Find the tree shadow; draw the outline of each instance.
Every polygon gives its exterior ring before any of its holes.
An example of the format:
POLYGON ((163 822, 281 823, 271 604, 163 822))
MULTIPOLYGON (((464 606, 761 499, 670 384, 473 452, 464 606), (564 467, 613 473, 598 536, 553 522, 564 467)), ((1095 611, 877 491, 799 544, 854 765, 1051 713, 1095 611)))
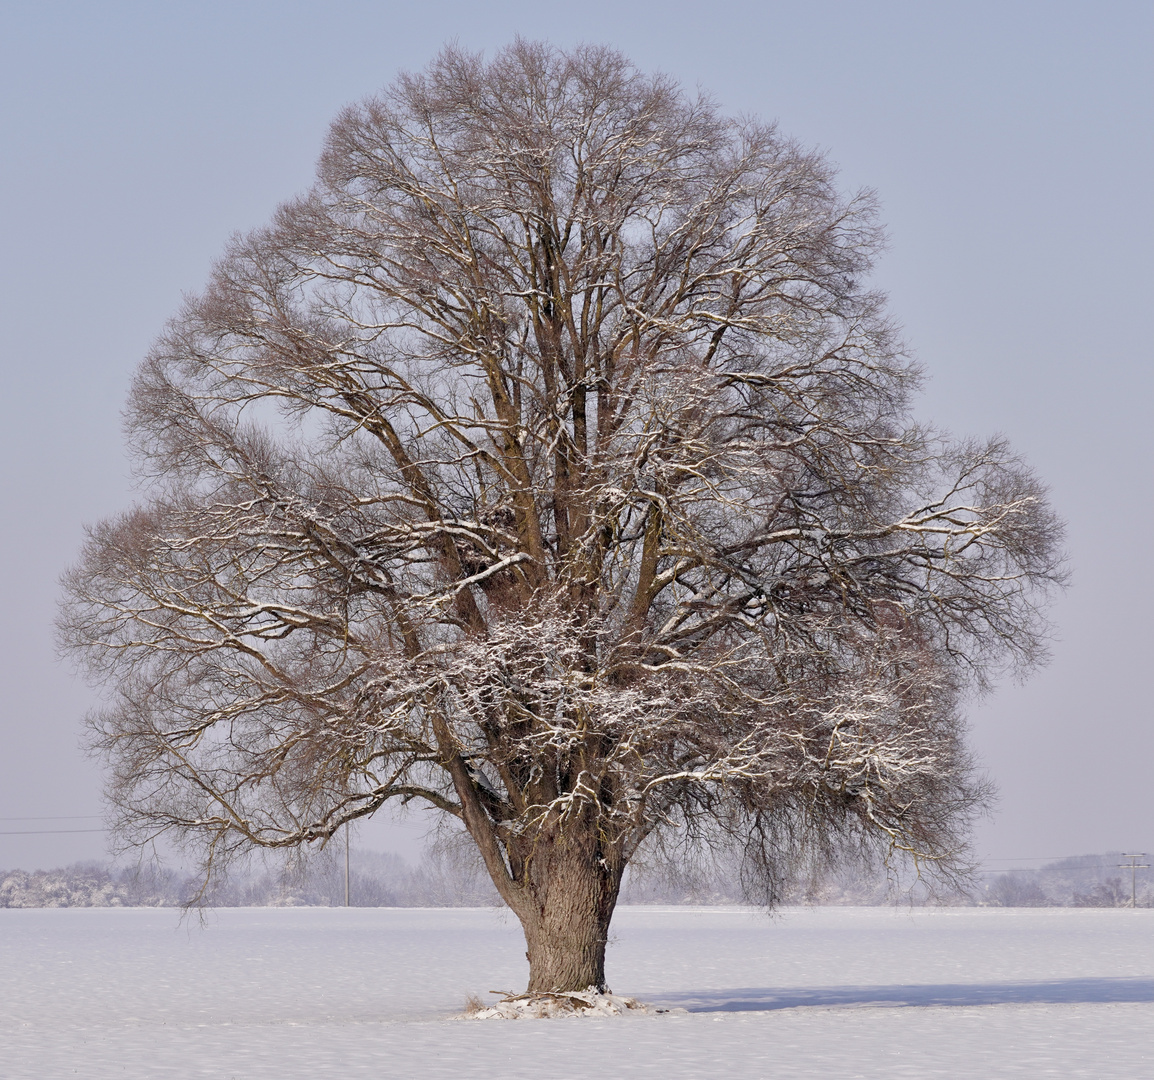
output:
POLYGON ((1072 1004, 1154 1002, 1154 977, 1092 977, 1025 982, 936 984, 912 985, 767 988, 741 988, 666 994, 652 1001, 654 1005, 685 1008, 689 1012, 724 1012, 769 1011, 806 1007, 829 1008, 978 1006, 1008 1004, 1072 1004))

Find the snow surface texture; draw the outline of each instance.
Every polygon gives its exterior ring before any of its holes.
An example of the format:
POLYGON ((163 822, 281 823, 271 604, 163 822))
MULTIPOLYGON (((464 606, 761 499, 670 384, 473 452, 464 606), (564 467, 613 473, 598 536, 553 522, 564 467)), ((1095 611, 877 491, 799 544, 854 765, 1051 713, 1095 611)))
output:
POLYGON ((171 909, 0 910, 0 1076, 6 1080, 201 1077, 265 1080, 390 1077, 468 1080, 614 1080, 618 1077, 867 1078, 1154 1077, 1154 910, 793 908, 773 919, 745 909, 623 908, 616 915, 608 963, 612 988, 654 1006, 688 1009, 688 1013, 476 1023, 459 1018, 470 993, 491 1003, 490 990, 520 990, 528 974, 516 920, 500 911, 468 909, 246 909, 212 911, 205 927, 179 922, 171 909))

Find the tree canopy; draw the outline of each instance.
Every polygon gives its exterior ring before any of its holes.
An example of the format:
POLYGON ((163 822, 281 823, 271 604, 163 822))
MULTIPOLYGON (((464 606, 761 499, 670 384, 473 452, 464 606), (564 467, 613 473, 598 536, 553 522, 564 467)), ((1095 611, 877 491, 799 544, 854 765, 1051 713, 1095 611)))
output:
POLYGON ((94 744, 110 763, 110 798, 129 840, 169 833, 200 850, 207 868, 241 850, 318 843, 393 799, 421 801, 459 820, 527 934, 533 991, 604 986, 604 938, 624 869, 640 846, 671 836, 739 842, 770 889, 802 854, 862 847, 952 866, 981 793, 963 741, 962 699, 1008 668, 1028 669, 1044 655, 1040 601, 1061 576, 1058 527, 1039 483, 1003 441, 952 441, 913 421, 909 404, 919 378, 867 277, 882 238, 871 196, 841 194, 830 163, 760 121, 732 119, 664 76, 644 75, 612 49, 516 43, 489 60, 453 48, 335 119, 311 191, 279 208, 269 226, 232 240, 202 294, 187 301, 140 367, 127 408, 131 442, 146 481, 139 506, 95 527, 67 586, 61 633, 108 689, 106 706, 91 718, 94 744))

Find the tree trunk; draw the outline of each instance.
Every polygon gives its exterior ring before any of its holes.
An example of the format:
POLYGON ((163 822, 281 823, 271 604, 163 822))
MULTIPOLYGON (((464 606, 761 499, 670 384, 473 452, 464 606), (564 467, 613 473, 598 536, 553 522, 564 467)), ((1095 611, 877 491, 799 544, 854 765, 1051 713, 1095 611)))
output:
POLYGON ((605 953, 609 925, 618 896, 623 868, 618 858, 606 858, 596 846, 560 841, 552 852, 537 852, 530 865, 523 902, 514 908, 525 934, 530 971, 528 993, 582 991, 591 988, 606 992, 605 953))

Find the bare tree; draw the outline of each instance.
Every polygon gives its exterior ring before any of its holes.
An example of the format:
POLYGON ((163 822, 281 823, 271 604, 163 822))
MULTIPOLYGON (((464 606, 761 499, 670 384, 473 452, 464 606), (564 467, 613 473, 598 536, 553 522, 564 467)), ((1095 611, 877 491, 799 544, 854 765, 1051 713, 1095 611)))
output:
POLYGON ((310 193, 280 208, 270 226, 232 241, 204 293, 186 304, 143 363, 130 396, 127 424, 147 485, 142 506, 95 527, 67 586, 61 637, 108 686, 108 706, 92 718, 93 743, 111 764, 110 797, 128 841, 169 833, 200 850, 208 872, 238 851, 319 843, 393 799, 422 801, 459 820, 527 936, 531 992, 603 987, 605 940, 625 866, 641 844, 671 837, 740 843, 767 900, 798 860, 847 848, 906 853, 923 865, 956 866, 981 790, 963 744, 959 697, 1008 667, 1029 668, 1043 652, 1038 600, 1060 576, 1057 526, 1038 483, 1001 441, 954 444, 911 422, 908 401, 918 381, 875 294, 862 285, 881 238, 870 196, 841 197, 830 164, 759 122, 734 120, 602 47, 564 52, 520 41, 488 62, 455 49, 335 120, 310 193))

